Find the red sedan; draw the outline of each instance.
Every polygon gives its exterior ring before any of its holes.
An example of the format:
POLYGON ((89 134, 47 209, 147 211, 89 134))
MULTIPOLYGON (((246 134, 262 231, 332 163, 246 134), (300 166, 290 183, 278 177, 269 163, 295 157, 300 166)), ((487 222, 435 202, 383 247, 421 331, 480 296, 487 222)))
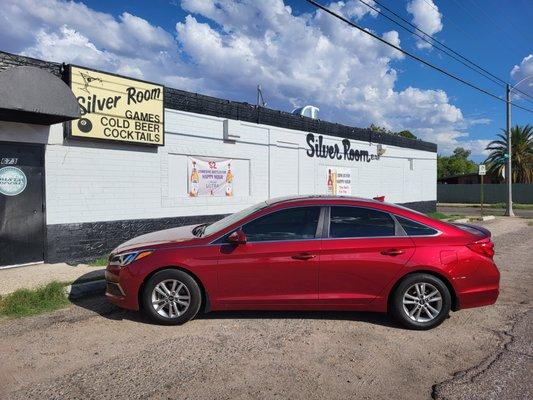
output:
POLYGON ((201 310, 345 310, 387 312, 404 326, 415 329, 429 329, 438 325, 447 317, 450 311, 493 304, 499 295, 499 272, 493 260, 494 251, 489 231, 480 227, 442 222, 402 207, 368 199, 314 196, 283 198, 266 201, 210 224, 180 227, 139 236, 117 247, 110 256, 106 273, 107 285, 106 296, 118 306, 133 310, 141 310, 153 320, 164 324, 181 324, 191 319, 201 310))

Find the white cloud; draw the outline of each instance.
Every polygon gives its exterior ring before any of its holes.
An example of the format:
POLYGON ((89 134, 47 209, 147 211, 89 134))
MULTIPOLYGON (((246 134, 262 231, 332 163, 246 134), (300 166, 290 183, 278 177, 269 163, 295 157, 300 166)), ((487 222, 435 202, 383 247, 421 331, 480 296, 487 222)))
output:
MULTIPOLYGON (((468 121, 443 90, 429 90, 411 87, 401 90, 396 89, 398 73, 392 65, 404 59, 401 53, 319 11, 297 15, 283 0, 183 0, 180 6, 190 14, 177 23, 175 32, 170 33, 137 16, 125 12, 117 17, 96 11, 83 4, 58 0, 4 0, 0 20, 0 42, 9 44, 7 50, 49 60, 79 64, 164 83, 173 87, 243 101, 254 102, 256 85, 261 82, 268 105, 285 110, 307 104, 319 105, 321 118, 357 126, 382 125, 394 130, 408 129, 426 140, 437 142, 443 151, 466 142, 468 121)), ((352 20, 371 21, 377 14, 356 0, 332 2, 329 6, 352 20)), ((401 43, 398 31, 374 32, 399 47, 401 43)))
MULTIPOLYGON (((418 28, 431 36, 441 31, 443 27, 442 22, 442 16, 437 7, 432 0, 411 0, 407 5, 407 10, 412 16, 411 22, 418 28)), ((416 44, 419 49, 427 49, 432 48, 430 44, 418 38, 416 44)))
MULTIPOLYGON (((518 86, 517 85, 517 89, 532 96, 533 96, 533 59, 533 54, 530 54, 521 61, 520 65, 516 65, 512 68, 511 72, 511 76, 515 82, 515 84, 524 79, 525 81, 518 86), (532 77, 531 79, 525 80, 527 77, 532 77)), ((517 96, 524 96, 519 94, 518 92, 517 96)))

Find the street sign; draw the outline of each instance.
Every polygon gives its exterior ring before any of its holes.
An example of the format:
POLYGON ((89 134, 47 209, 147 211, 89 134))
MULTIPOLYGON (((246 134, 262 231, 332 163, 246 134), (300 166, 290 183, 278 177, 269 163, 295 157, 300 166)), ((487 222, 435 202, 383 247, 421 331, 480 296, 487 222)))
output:
POLYGON ((486 166, 483 164, 481 164, 477 167, 479 167, 478 174, 482 176, 486 175, 486 166))

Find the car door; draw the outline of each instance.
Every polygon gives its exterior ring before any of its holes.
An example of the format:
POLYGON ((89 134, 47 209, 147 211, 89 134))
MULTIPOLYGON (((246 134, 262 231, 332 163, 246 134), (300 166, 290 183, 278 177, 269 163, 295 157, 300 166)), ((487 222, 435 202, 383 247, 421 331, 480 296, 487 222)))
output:
POLYGON ((327 236, 323 241, 321 255, 319 277, 319 296, 321 304, 336 305, 357 305, 366 304, 374 300, 384 288, 402 269, 416 250, 413 241, 405 235, 394 219, 388 213, 370 208, 347 206, 332 206, 329 210, 329 225, 327 236))
POLYGON ((220 302, 228 308, 266 307, 281 308, 293 305, 318 303, 318 269, 320 246, 319 230, 321 214, 321 206, 287 208, 270 213, 249 222, 241 227, 247 238, 247 242, 243 244, 221 244, 218 267, 220 302))

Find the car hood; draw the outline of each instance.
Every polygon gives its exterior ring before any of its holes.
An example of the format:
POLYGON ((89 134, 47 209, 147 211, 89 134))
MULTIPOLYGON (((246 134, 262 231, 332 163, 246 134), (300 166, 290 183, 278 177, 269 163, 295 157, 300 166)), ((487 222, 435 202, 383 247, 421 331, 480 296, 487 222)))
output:
POLYGON ((164 230, 156 231, 133 238, 121 244, 114 249, 112 253, 114 254, 133 249, 140 248, 144 248, 152 246, 168 244, 176 244, 178 243, 183 244, 199 239, 193 235, 192 230, 196 225, 188 225, 164 230))

